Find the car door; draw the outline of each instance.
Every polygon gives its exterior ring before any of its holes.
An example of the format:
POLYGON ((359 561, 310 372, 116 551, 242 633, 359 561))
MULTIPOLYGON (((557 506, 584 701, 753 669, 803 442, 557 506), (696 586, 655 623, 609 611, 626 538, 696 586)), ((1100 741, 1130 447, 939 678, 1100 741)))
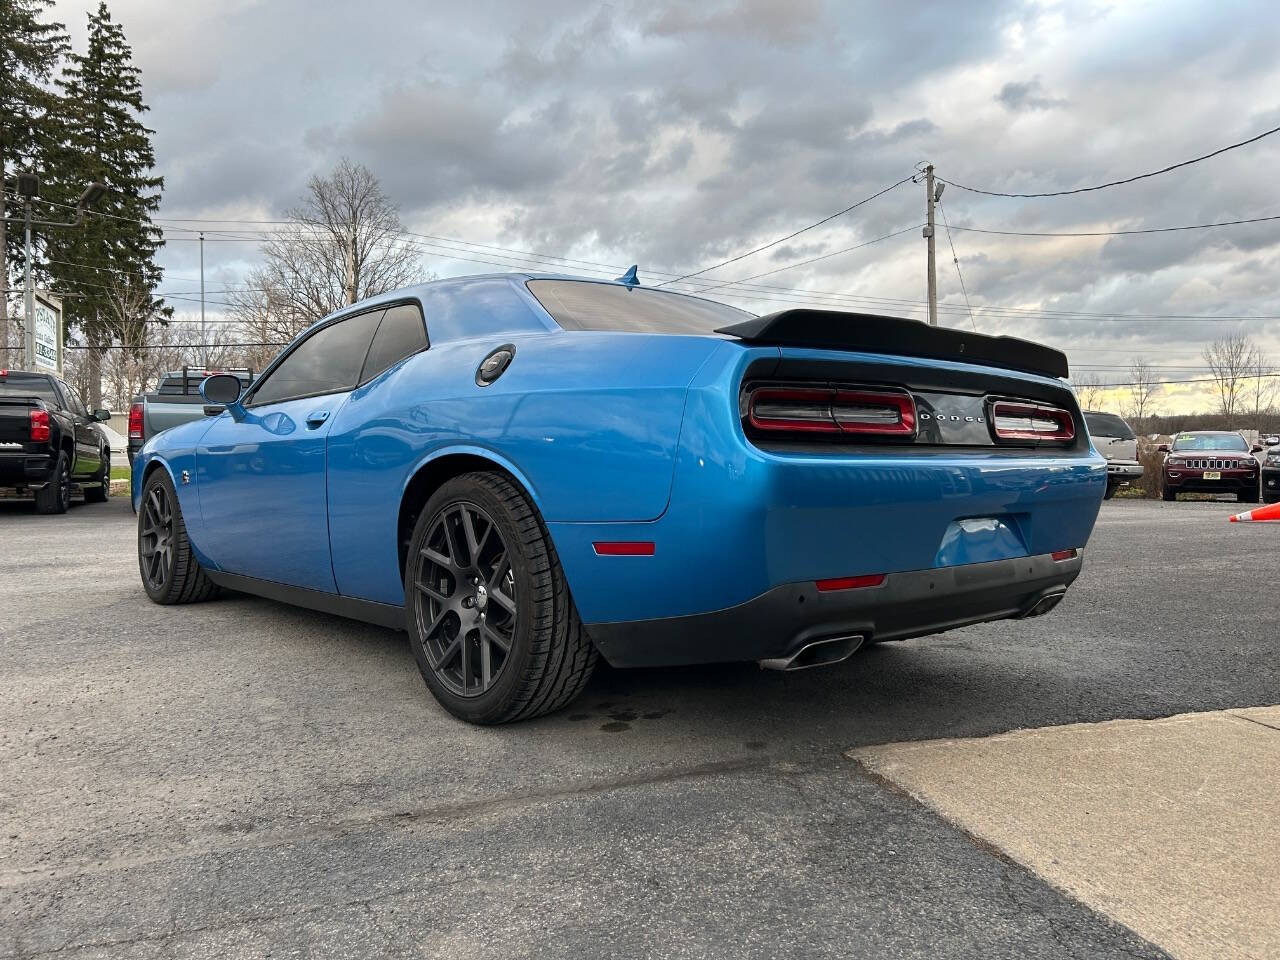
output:
POLYGON ((405 477, 420 449, 416 442, 432 426, 404 413, 413 404, 412 393, 402 388, 401 361, 429 347, 422 311, 418 303, 391 305, 382 319, 362 371, 360 388, 354 392, 333 425, 329 443, 328 475, 329 524, 336 584, 340 594, 399 605, 403 597, 398 571, 397 541, 398 501, 405 477))
POLYGON ((383 308, 335 319, 311 332, 269 368, 245 397, 243 417, 228 411, 219 415, 196 447, 198 493, 202 522, 198 546, 220 569, 230 573, 320 591, 335 592, 329 544, 326 487, 327 440, 333 420, 357 383, 383 308))
POLYGON ((78 395, 70 386, 60 379, 57 384, 64 397, 64 412, 74 422, 75 461, 71 466, 72 474, 79 477, 91 476, 101 468, 101 455, 98 431, 78 395))

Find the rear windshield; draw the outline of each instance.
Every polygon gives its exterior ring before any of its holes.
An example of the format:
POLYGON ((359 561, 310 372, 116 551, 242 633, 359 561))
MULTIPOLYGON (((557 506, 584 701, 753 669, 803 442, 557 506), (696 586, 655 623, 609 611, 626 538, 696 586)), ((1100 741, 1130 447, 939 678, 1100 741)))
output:
POLYGON ((1192 451, 1219 450, 1235 452, 1248 452, 1250 448, 1247 442, 1238 434, 1222 433, 1224 434, 1183 434, 1175 437, 1172 449, 1176 451, 1192 451))
POLYGON ((679 334, 708 334, 720 327, 748 320, 754 315, 720 303, 664 291, 614 284, 566 280, 531 280, 527 287, 562 329, 569 330, 615 331, 679 334))
POLYGON ((1112 414, 1100 413, 1084 413, 1090 435, 1129 440, 1135 439, 1135 435, 1127 423, 1120 417, 1112 414))
POLYGON ((50 380, 43 377, 16 377, 12 378, 0 377, 0 397, 7 398, 21 398, 38 397, 56 407, 62 406, 50 380))

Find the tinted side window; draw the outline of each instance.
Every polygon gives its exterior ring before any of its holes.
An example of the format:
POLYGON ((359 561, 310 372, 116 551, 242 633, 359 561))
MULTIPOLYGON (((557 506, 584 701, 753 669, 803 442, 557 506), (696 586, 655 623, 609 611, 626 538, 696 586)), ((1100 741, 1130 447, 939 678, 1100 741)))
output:
POLYGON ((427 347, 427 342, 422 314, 416 304, 404 304, 388 309, 383 316, 368 352, 360 379, 361 383, 366 382, 402 359, 427 347))
POLYGON ((58 380, 62 392, 66 399, 67 409, 80 416, 87 417, 87 412, 77 393, 64 381, 58 380))
POLYGON ((384 311, 376 310, 332 323, 313 334, 298 346, 261 382, 249 402, 256 405, 292 398, 351 389, 358 383, 361 369, 375 330, 384 311))

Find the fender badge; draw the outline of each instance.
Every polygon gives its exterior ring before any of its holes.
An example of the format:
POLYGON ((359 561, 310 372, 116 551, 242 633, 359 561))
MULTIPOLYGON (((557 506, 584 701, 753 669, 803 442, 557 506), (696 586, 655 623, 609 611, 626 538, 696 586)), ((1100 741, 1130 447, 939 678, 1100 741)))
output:
POLYGON ((181 480, 184 485, 189 484, 190 480, 190 476, 189 471, 184 469, 181 473, 181 480))

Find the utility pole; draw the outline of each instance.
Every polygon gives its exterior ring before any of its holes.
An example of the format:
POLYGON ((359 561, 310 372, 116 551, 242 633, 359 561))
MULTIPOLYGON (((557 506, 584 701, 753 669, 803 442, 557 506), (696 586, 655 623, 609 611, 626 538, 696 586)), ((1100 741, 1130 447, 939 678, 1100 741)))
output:
POLYGON ((925 166, 926 202, 927 221, 922 233, 927 242, 927 280, 928 324, 937 326, 937 297, 935 243, 935 189, 934 168, 931 163, 925 166))
MULTIPOLYGON (((74 228, 82 225, 88 208, 96 204, 106 193, 106 186, 98 182, 91 182, 82 194, 77 204, 75 221, 61 222, 32 219, 31 208, 33 200, 39 196, 39 177, 32 172, 19 173, 15 179, 23 203, 24 251, 24 363, 27 370, 35 370, 35 335, 32 227, 74 228)), ((6 218, 6 222, 18 223, 18 218, 6 218)))
POLYGON ((199 234, 200 280, 201 328, 201 341, 204 352, 203 362, 204 368, 207 372, 209 365, 208 341, 205 314, 205 291, 204 268, 204 235, 202 230, 199 234))

